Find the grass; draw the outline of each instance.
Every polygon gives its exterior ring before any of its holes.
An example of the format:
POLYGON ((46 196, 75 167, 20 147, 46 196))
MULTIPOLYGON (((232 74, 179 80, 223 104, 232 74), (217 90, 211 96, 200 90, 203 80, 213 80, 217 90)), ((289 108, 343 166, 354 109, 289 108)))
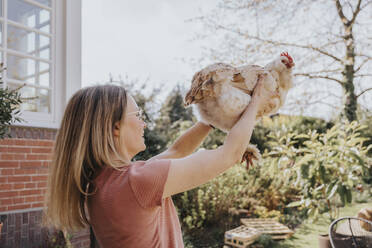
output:
MULTIPOLYGON (((279 242, 279 246, 285 248, 283 247, 294 248, 309 248, 318 247, 318 234, 324 234, 328 233, 328 230, 330 223, 325 217, 314 223, 306 222, 302 224, 295 230, 295 234, 289 239, 284 241, 279 242)), ((365 207, 372 207, 372 202, 367 203, 354 203, 350 205, 340 209, 340 213, 339 217, 350 216, 356 216, 359 210, 365 207)))

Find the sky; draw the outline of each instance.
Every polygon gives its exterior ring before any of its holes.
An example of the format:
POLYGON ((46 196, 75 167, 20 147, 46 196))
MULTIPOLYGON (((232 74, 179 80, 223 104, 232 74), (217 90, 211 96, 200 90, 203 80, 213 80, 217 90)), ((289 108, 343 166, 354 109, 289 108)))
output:
POLYGON ((82 0, 82 75, 83 87, 101 82, 108 82, 110 73, 116 79, 127 76, 132 79, 146 80, 148 77, 150 83, 157 84, 164 83, 168 88, 172 88, 178 83, 190 82, 194 72, 189 64, 182 61, 181 58, 188 59, 198 57, 201 51, 200 43, 190 41, 194 33, 201 29, 200 23, 186 21, 200 15, 201 11, 211 5, 212 0, 161 0, 155 1, 135 0, 82 0))

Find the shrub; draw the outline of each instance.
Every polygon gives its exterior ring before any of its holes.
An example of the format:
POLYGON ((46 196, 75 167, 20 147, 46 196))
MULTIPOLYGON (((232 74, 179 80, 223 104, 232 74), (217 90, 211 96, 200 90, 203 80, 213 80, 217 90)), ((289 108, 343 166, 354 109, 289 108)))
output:
MULTIPOLYGON (((323 134, 319 134, 315 131, 309 131, 305 136, 304 134, 288 137, 293 143, 297 139, 303 138, 307 140, 304 143, 305 147, 298 149, 292 147, 292 151, 298 155, 294 166, 298 175, 296 182, 302 189, 301 200, 289 204, 290 207, 300 206, 307 209, 310 217, 316 219, 319 214, 326 213, 331 221, 338 216, 338 205, 344 206, 352 201, 352 192, 358 184, 362 184, 362 177, 369 173, 371 164, 367 154, 372 147, 364 147, 362 143, 366 140, 360 137, 360 133, 365 127, 354 122, 343 126, 338 124, 323 134)), ((273 152, 282 154, 287 152, 278 150, 273 152)))
MULTIPOLYGON (((22 119, 17 116, 20 112, 18 108, 22 102, 21 97, 19 91, 18 93, 19 88, 12 90, 8 88, 3 88, 3 83, 0 77, 0 139, 4 138, 5 136, 9 136, 8 131, 9 133, 9 126, 16 122, 20 122, 22 119)), ((2 62, 0 65, 0 74, 4 70, 2 62)))

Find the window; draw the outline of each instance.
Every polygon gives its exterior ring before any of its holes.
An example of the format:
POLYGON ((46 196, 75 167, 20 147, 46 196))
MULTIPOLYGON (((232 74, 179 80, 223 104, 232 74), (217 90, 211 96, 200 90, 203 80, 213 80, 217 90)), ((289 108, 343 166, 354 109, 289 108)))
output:
POLYGON ((54 0, 0 0, 0 47, 1 57, 6 69, 3 73, 3 77, 4 85, 10 88, 17 88, 24 85, 20 91, 25 100, 21 107, 25 117, 32 117, 41 121, 54 119, 54 96, 55 86, 54 77, 55 59, 54 50, 55 44, 54 5, 54 0))

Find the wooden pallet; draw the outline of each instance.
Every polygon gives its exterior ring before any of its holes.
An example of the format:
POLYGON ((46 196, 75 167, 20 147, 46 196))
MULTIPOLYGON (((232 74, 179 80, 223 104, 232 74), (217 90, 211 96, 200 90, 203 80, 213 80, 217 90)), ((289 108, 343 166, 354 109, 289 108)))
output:
POLYGON ((241 248, 245 248, 247 247, 255 241, 261 234, 257 229, 251 228, 243 225, 233 229, 225 232, 225 237, 224 241, 226 245, 229 245, 233 247, 241 248))
POLYGON ((272 219, 249 218, 241 218, 241 223, 247 227, 257 229, 262 234, 266 234, 271 235, 272 239, 277 240, 282 239, 286 239, 292 236, 294 232, 286 226, 272 219))

